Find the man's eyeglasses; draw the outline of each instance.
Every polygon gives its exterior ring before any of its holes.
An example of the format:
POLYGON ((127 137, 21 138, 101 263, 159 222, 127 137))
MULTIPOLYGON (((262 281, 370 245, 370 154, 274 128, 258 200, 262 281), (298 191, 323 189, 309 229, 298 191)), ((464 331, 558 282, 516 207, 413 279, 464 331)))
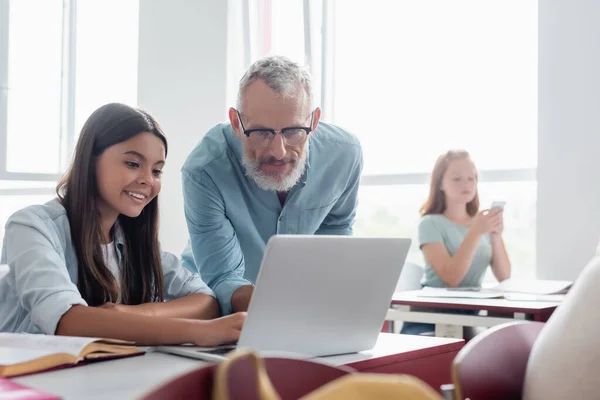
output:
POLYGON ((311 114, 311 121, 309 127, 287 127, 280 130, 276 130, 268 128, 263 128, 245 129, 240 113, 236 110, 244 135, 248 137, 250 145, 255 148, 265 148, 269 146, 277 133, 281 134, 286 145, 294 146, 302 144, 305 142, 308 136, 312 131, 313 120, 314 116, 314 110, 311 114))

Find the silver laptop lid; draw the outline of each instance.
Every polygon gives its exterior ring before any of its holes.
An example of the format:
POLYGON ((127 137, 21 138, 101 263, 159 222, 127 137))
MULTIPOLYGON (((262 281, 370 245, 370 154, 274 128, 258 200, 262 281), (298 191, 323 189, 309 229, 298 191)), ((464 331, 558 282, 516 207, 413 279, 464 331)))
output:
POLYGON ((275 235, 268 241, 238 347, 247 347, 260 351, 280 351, 315 356, 349 353, 370 349, 374 346, 383 323, 411 243, 411 239, 395 238, 363 238, 344 236, 296 235, 275 235))

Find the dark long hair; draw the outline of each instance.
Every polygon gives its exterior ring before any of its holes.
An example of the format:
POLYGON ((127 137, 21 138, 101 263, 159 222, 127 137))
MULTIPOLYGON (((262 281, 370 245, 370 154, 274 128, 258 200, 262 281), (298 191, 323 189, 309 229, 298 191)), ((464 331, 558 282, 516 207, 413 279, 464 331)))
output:
POLYGON ((117 219, 124 236, 124 247, 122 263, 122 282, 120 292, 114 277, 105 264, 101 247, 102 239, 100 216, 98 209, 98 192, 96 180, 96 167, 98 157, 109 147, 127 140, 143 132, 151 132, 164 143, 166 155, 167 141, 159 125, 150 115, 143 111, 119 103, 112 103, 103 106, 93 112, 84 125, 77 143, 73 160, 67 172, 57 186, 57 193, 62 204, 66 210, 69 221, 73 246, 76 252, 78 264, 78 288, 83 297, 90 306, 97 306, 109 302, 116 302, 120 293, 122 303, 132 305, 163 300, 163 277, 158 237, 159 213, 157 196, 146 206, 138 217, 131 218, 121 214, 117 219))
MULTIPOLYGON (((431 175, 430 190, 428 198, 421 208, 420 212, 422 216, 433 214, 442 214, 446 208, 446 202, 445 195, 442 190, 442 181, 451 162, 455 160, 470 160, 470 156, 468 152, 464 150, 451 150, 438 157, 431 175)), ((475 197, 466 206, 468 215, 472 217, 477 214, 479 207, 479 197, 477 191, 475 197)))

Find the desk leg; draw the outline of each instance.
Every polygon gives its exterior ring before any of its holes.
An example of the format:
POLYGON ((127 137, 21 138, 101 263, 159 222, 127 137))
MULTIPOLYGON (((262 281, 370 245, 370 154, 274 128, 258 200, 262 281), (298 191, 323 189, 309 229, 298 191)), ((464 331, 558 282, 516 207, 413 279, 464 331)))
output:
POLYGON ((394 333, 394 321, 389 320, 385 320, 381 330, 381 332, 386 333, 394 333))
POLYGON ((406 374, 414 376, 422 380, 431 386, 435 391, 439 391, 442 384, 452 383, 451 370, 451 365, 458 351, 443 353, 406 361, 390 364, 384 366, 368 369, 360 369, 351 364, 349 366, 356 369, 360 372, 377 373, 402 374, 406 374))
POLYGON ((517 320, 525 320, 527 319, 527 315, 526 313, 516 312, 514 314, 514 319, 517 320))

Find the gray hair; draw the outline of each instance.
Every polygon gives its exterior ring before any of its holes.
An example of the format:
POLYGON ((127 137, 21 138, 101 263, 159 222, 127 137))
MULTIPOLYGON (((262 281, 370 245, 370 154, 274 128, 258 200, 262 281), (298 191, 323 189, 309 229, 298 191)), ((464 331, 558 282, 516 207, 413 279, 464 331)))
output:
POLYGON ((237 107, 241 112, 245 92, 248 86, 257 79, 263 80, 274 92, 286 97, 295 95, 297 93, 298 85, 302 84, 308 96, 309 102, 312 108, 313 97, 312 88, 312 81, 309 72, 299 64, 283 56, 276 55, 263 58, 253 63, 248 69, 240 81, 237 102, 237 107))

